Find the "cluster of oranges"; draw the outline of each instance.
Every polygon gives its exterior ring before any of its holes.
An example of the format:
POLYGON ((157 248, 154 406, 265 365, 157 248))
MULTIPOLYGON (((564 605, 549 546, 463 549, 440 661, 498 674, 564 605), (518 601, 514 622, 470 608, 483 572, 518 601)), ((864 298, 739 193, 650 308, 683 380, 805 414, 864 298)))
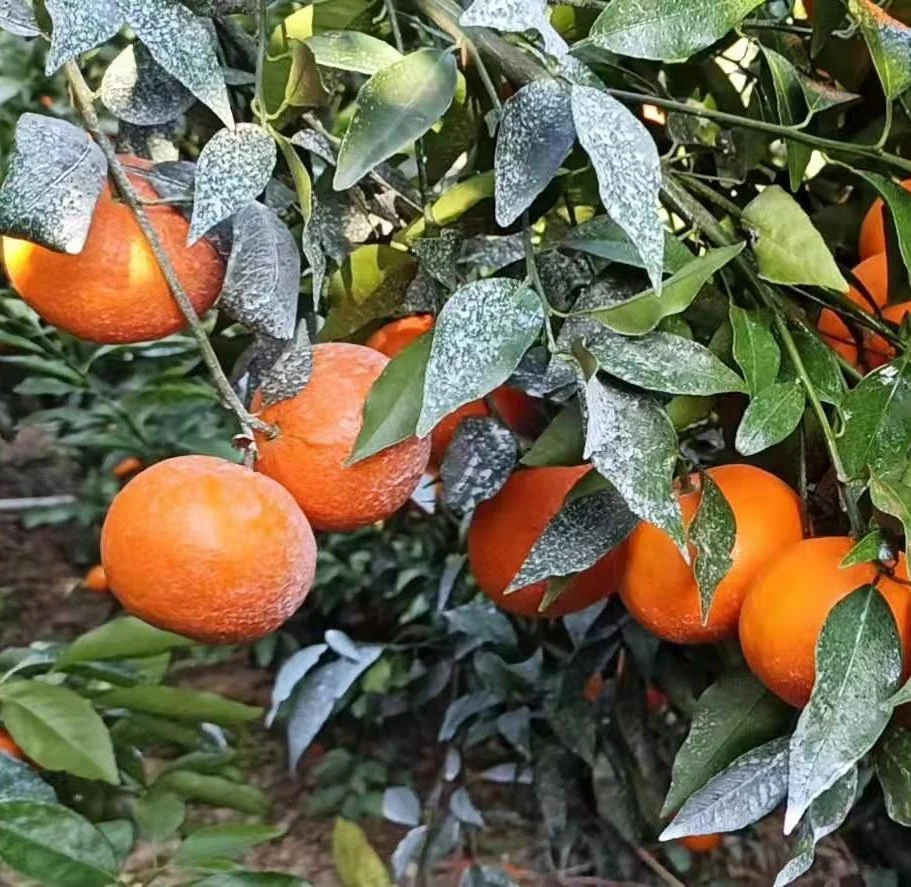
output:
MULTIPOLYGON (((884 320, 899 326, 911 310, 911 300, 888 305, 889 287, 889 269, 886 250, 885 211, 883 200, 878 198, 872 205, 862 222, 858 247, 860 263, 851 271, 863 289, 851 285, 847 298, 860 310, 868 314, 877 314, 884 320)), ((834 311, 824 308, 818 319, 818 329, 827 343, 847 361, 863 372, 875 369, 893 359, 896 355, 893 346, 877 333, 867 330, 854 330, 834 311)), ((905 189, 911 191, 911 178, 901 183, 905 189)))
MULTIPOLYGON (((365 400, 390 359, 434 326, 432 316, 420 315, 388 323, 364 344, 327 343, 314 346, 311 380, 297 396, 271 405, 256 396, 251 407, 276 433, 256 433, 259 456, 255 472, 223 460, 201 456, 178 456, 138 472, 114 499, 102 530, 102 567, 86 583, 100 592, 109 587, 127 609, 153 624, 206 642, 238 642, 259 638, 278 627, 299 608, 314 581, 316 546, 313 531, 348 531, 386 519, 406 503, 425 470, 436 471, 459 423, 468 416, 497 416, 522 437, 535 435, 541 426, 540 403, 507 385, 449 415, 426 439, 410 438, 352 465, 348 460, 361 428, 365 400)), ((633 618, 659 637, 681 644, 708 643, 739 636, 748 664, 773 691, 793 705, 804 705, 814 684, 814 645, 831 606, 858 586, 875 580, 892 608, 906 647, 911 653, 911 592, 873 565, 838 566, 853 543, 847 538, 804 539, 800 500, 790 488, 771 474, 747 465, 722 466, 708 470, 733 510, 737 528, 729 572, 718 586, 705 624, 693 569, 665 532, 642 522, 622 545, 567 581, 559 597, 541 613, 548 584, 541 581, 507 594, 506 590, 534 544, 591 466, 519 468, 497 495, 477 507, 468 534, 469 562, 478 585, 499 607, 519 615, 551 618, 583 609, 617 591, 633 618)), ((94 342, 135 342, 167 335, 183 326, 165 280, 130 211, 106 190, 99 200, 85 249, 76 257, 57 254, 27 242, 4 238, 3 251, 9 279, 25 300, 53 324, 94 342)), ((224 272, 221 256, 205 241, 186 247, 187 221, 175 208, 158 204, 148 211, 198 311, 207 310, 216 300, 224 272)), ((691 522, 700 502, 699 475, 692 476, 677 493, 685 522, 691 522)), ((881 205, 866 221, 862 250, 884 245, 881 205)), ((139 195, 155 196, 143 176, 144 161, 126 158, 139 195)), ((873 361, 877 345, 873 340, 855 346, 850 359, 873 361)), ((131 462, 115 469, 124 478, 143 467, 131 462)), ((906 580, 908 567, 900 556, 893 576, 906 580)), ((866 261, 885 262, 881 249, 866 261)))

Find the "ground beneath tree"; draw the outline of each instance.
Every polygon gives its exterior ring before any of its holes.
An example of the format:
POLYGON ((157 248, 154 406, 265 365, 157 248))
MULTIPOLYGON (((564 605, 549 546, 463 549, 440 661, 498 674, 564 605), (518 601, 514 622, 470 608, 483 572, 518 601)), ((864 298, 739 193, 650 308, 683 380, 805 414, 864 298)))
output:
MULTIPOLYGON (((86 592, 78 587, 93 546, 85 531, 71 526, 24 529, 17 515, 0 509, 0 648, 26 645, 34 640, 67 641, 104 622, 117 610, 110 597, 86 592)), ((255 728, 252 737, 255 765, 249 778, 274 800, 270 820, 287 828, 283 838, 253 851, 245 863, 253 868, 283 871, 309 879, 316 887, 340 887, 331 853, 333 819, 308 816, 301 809, 310 789, 306 762, 298 778, 289 777, 281 736, 255 728)), ((658 875, 643 884, 754 885, 768 887, 788 855, 778 819, 771 817, 747 833, 726 838, 724 846, 687 875, 678 873, 678 880, 658 875)), ((0 439, 0 500, 30 496, 55 495, 74 489, 75 467, 60 459, 47 437, 34 429, 24 429, 12 444, 0 439)), ((482 836, 479 849, 486 864, 503 864, 522 887, 633 887, 569 872, 556 876, 533 871, 541 850, 533 825, 507 814, 496 828, 482 836)), ((245 703, 268 704, 272 674, 251 666, 243 653, 216 665, 188 669, 180 673, 181 684, 214 691, 245 703)), ((848 848, 838 839, 827 839, 817 850, 817 865, 812 874, 794 883, 808 887, 863 884, 858 868, 848 848)), ((382 821, 362 822, 372 845, 386 861, 406 830, 382 821)), ((457 887, 465 862, 443 865, 427 882, 434 887, 457 887)), ((138 847, 129 864, 137 871, 152 861, 151 847, 138 847)), ((236 815, 225 811, 196 811, 193 817, 210 822, 236 815)), ((670 870, 680 858, 653 848, 654 859, 670 870)), ((21 882, 0 871, 0 887, 17 887, 21 882)))

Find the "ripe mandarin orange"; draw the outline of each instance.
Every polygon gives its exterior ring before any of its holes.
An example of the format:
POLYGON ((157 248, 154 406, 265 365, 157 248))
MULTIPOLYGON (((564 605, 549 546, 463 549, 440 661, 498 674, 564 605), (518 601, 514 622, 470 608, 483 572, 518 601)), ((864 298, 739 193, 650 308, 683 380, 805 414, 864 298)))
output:
POLYGON ((722 842, 722 835, 716 833, 704 835, 682 837, 679 842, 693 854, 704 854, 709 853, 721 846, 722 842))
MULTIPOLYGON (((867 259, 880 253, 884 253, 886 249, 886 241, 884 207, 884 201, 878 197, 874 201, 864 217, 861 225, 858 252, 861 259, 867 259)), ((911 191, 911 178, 900 182, 902 188, 911 191)))
MULTIPOLYGON (((836 312, 829 309, 822 309, 818 319, 817 326, 825 341, 848 361, 855 366, 871 363, 876 359, 876 355, 882 347, 874 342, 875 338, 862 331, 864 342, 863 351, 860 350, 857 339, 851 329, 836 312)), ((886 306, 888 295, 888 267, 885 253, 880 253, 863 261, 852 270, 855 275, 865 287, 876 308, 881 310, 886 306)), ((851 285, 847 297, 865 313, 873 313, 874 307, 867 296, 851 285)))
POLYGON ((359 462, 346 465, 362 425, 362 411, 371 388, 389 361, 380 353, 363 346, 343 343, 327 343, 314 346, 312 375, 305 389, 292 398, 264 408, 259 394, 254 398, 253 407, 265 421, 277 427, 278 435, 272 439, 257 433, 260 458, 256 469, 288 488, 316 530, 348 531, 388 518, 409 499, 428 463, 430 440, 412 437, 359 462))
POLYGON ((0 753, 4 753, 12 757, 20 760, 24 760, 26 756, 7 730, 0 728, 0 753))
MULTIPOLYGON (((183 329, 185 321, 129 206, 115 199, 110 186, 106 186, 96 205, 86 245, 78 255, 58 253, 27 241, 4 237, 2 241, 3 260, 12 287, 44 320, 84 340, 107 344, 131 343, 162 338, 183 329)), ((220 293, 224 272, 224 262, 214 246, 204 239, 189 247, 185 244, 189 225, 177 207, 160 205, 145 208, 196 310, 200 314, 211 308, 220 293)), ((130 179, 140 197, 154 200, 159 196, 140 172, 153 164, 135 157, 125 157, 130 179)))
MULTIPOLYGON (((718 485, 734 512, 736 523, 736 534, 731 568, 716 589, 706 626, 701 623, 699 593, 692 566, 687 564, 674 543, 664 531, 646 522, 639 523, 626 543, 626 565, 620 581, 620 597, 635 620, 654 634, 666 640, 684 644, 710 643, 736 634, 738 617, 743 599, 752 580, 769 559, 783 547, 798 541, 803 535, 800 499, 790 487, 772 474, 750 465, 725 465, 709 469, 707 473, 718 485)), ((685 524, 690 525, 702 496, 697 489, 678 494, 685 524)), ((699 475, 690 478, 693 486, 698 486, 699 475)))
MULTIPOLYGON (((539 403, 521 390, 504 385, 496 389, 488 396, 498 416, 514 431, 522 436, 531 437, 541 429, 541 409, 539 403)), ((367 340, 366 345, 392 358, 434 326, 433 315, 425 314, 402 318, 385 325, 367 340)), ((474 417, 484 418, 491 416, 491 410, 483 398, 464 405, 442 419, 431 433, 431 466, 437 470, 463 419, 474 417)))
MULTIPOLYGON (((781 551, 757 577, 747 594, 741 613, 739 630, 742 649, 749 667, 769 689, 789 704, 800 707, 809 700, 815 679, 815 653, 818 636, 832 607, 856 588, 874 581, 877 573, 876 565, 868 563, 840 569, 839 564, 855 543, 848 537, 821 537, 804 540, 781 551)), ((892 610, 902 640, 905 666, 911 664, 911 589, 884 575, 877 584, 892 610)), ((908 582, 907 564, 902 554, 895 569, 896 577, 908 582)))
MULTIPOLYGON (((895 347, 883 337, 870 331, 865 331, 865 346, 866 363, 870 369, 874 369, 885 364, 895 358, 896 354, 895 347)), ((882 319, 888 321, 900 327, 905 317, 911 310, 911 301, 886 306, 882 311, 882 319)))
POLYGON ((127 610, 151 624, 206 643, 235 643, 255 640, 278 628, 296 611, 312 587, 317 550, 310 526, 290 494, 273 480, 225 460, 204 456, 183 456, 159 462, 137 475, 115 496, 103 526, 101 544, 103 565, 113 592, 127 610))
POLYGON ((111 475, 116 479, 121 480, 130 476, 142 470, 144 466, 143 462, 137 457, 133 456, 129 456, 119 461, 111 471, 111 475))
POLYGON ((520 569, 533 545, 560 510, 566 496, 577 482, 591 469, 589 465, 569 467, 546 467, 522 469, 514 473, 496 496, 480 504, 476 510, 468 534, 468 554, 471 570, 481 590, 501 608, 514 614, 535 618, 554 618, 581 610, 615 592, 623 558, 623 546, 618 546, 590 568, 576 575, 544 614, 538 611, 546 591, 546 582, 541 581, 506 595, 505 590, 520 569))
POLYGON ((97 593, 108 593, 111 589, 104 569, 102 565, 94 565, 87 573, 84 579, 84 585, 87 590, 97 593))

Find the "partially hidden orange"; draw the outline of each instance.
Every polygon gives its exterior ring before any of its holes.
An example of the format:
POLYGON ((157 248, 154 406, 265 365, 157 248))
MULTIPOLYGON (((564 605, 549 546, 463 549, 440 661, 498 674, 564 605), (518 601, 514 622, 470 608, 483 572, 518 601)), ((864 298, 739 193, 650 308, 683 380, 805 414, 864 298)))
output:
MULTIPOLYGON (((715 591, 706 625, 702 624, 699 592, 692 563, 687 564, 674 542, 664 531, 646 522, 640 523, 627 540, 625 568, 620 581, 620 597, 635 620, 658 637, 681 644, 698 644, 714 642, 736 635, 741 605, 751 582, 768 561, 783 548, 804 537, 800 498, 788 485, 770 473, 749 465, 725 465, 708 469, 707 473, 717 484, 733 511, 736 523, 736 538, 731 554, 731 566, 715 591)), ((678 494, 685 525, 690 525, 701 500, 698 475, 692 475, 690 485, 698 488, 678 494)))
MULTIPOLYGON (((96 205, 85 247, 78 255, 59 253, 27 241, 6 237, 2 239, 3 260, 12 288, 47 322, 86 341, 105 344, 124 344, 159 339, 181 330, 187 324, 130 207, 116 199, 110 187, 106 185, 96 205)), ((146 206, 146 210, 198 315, 210 309, 220 294, 224 273, 224 262, 214 246, 204 239, 189 247, 185 244, 190 225, 179 209, 168 205, 146 206)), ((152 163, 131 156, 121 157, 139 197, 152 200, 159 196, 142 174, 152 163)))
POLYGON ((93 592, 101 594, 110 592, 110 586, 104 569, 102 565, 95 565, 89 569, 84 579, 83 583, 86 589, 93 592))
MULTIPOLYGON (((758 576, 746 596, 740 617, 739 633, 742 650, 750 669, 772 692, 791 705, 801 707, 809 700, 816 676, 816 646, 819 635, 832 608, 852 591, 877 579, 877 568, 872 562, 843 568, 838 566, 855 543, 848 537, 819 537, 804 540, 781 551, 758 576)), ((911 661, 911 589, 907 586, 908 574, 905 559, 901 554, 894 570, 896 579, 881 575, 877 583, 895 618, 902 644, 906 675, 911 661)))
POLYGON ((361 461, 347 464, 362 426, 364 405, 373 385, 389 361, 385 356, 365 346, 342 343, 325 343, 314 346, 312 376, 304 389, 297 396, 266 407, 257 393, 251 407, 278 430, 274 439, 257 432, 259 455, 257 470, 280 483, 291 492, 315 529, 327 531, 348 531, 384 520, 401 508, 413 493, 429 461, 430 439, 409 438, 361 461))
POLYGON ((527 556, 552 519, 559 513, 567 495, 578 481, 592 469, 588 464, 579 466, 528 468, 515 471, 498 494, 477 506, 468 534, 468 555, 470 568, 480 588, 500 608, 514 614, 534 618, 554 618, 581 610, 615 593, 624 555, 622 543, 590 568, 575 575, 553 604, 544 611, 539 611, 547 589, 547 581, 540 581, 508 594, 506 590, 522 566, 527 556))
MULTIPOLYGON (((878 196, 874 201, 865 215, 861 225, 858 249, 859 257, 864 260, 886 251, 885 212, 884 201, 878 196)), ((898 183, 906 190, 911 191, 911 178, 898 183)))
POLYGON ((274 480, 225 460, 206 456, 181 456, 157 463, 133 478, 114 498, 103 526, 101 542, 102 562, 114 595, 128 611, 153 625, 207 643, 237 643, 257 640, 281 626, 299 607, 311 588, 315 574, 316 548, 310 525, 290 494, 274 480))

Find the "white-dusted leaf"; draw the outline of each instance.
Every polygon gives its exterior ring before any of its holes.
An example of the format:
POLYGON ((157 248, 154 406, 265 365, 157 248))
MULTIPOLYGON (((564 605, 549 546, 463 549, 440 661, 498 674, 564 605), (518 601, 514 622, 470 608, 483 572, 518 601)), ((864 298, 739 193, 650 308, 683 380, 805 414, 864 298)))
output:
POLYGON ((547 52, 559 58, 568 52, 567 44, 550 23, 547 11, 546 0, 474 0, 460 18, 460 24, 465 27, 485 27, 500 31, 517 32, 536 30, 541 34, 547 52))
POLYGON ((604 329, 584 339, 586 346, 604 371, 624 381, 645 389, 673 394, 708 395, 729 392, 742 392, 746 390, 743 380, 707 348, 690 339, 662 331, 654 331, 638 337, 626 337, 604 329))
POLYGON ((26 37, 34 37, 40 35, 40 27, 31 4, 28 0, 0 0, 0 29, 5 31, 15 36, 26 37))
POLYGON ((274 169, 277 157, 277 149, 274 140, 262 127, 252 123, 242 123, 231 129, 223 129, 214 135, 202 150, 197 163, 193 214, 187 243, 191 246, 213 227, 253 201, 264 191, 274 169))
POLYGON ((808 871, 812 867, 815 857, 815 847, 818 842, 839 828, 846 818, 855 801, 858 787, 858 768, 854 767, 850 771, 812 803, 801 826, 789 860, 776 877, 773 887, 783 887, 808 871))
POLYGON ((638 522, 619 492, 596 475, 590 473, 577 484, 557 514, 534 543, 515 577, 510 583, 506 593, 548 578, 566 576, 588 569, 625 539, 638 522), (584 484, 590 488, 594 480, 600 480, 600 488, 587 494, 580 492, 579 485, 584 484))
POLYGON ((509 478, 518 458, 518 445, 515 437, 509 428, 494 419, 486 417, 465 418, 460 424, 447 450, 440 469, 444 500, 448 506, 458 512, 464 512, 472 509, 479 503, 496 495, 509 478))
POLYGON ((816 680, 810 701, 801 714, 790 742, 788 800, 784 826, 786 835, 793 830, 812 802, 844 775, 871 749, 888 724, 893 710, 889 700, 902 676, 902 651, 895 620, 885 599, 873 586, 863 586, 836 604, 829 614, 816 645, 816 680))
POLYGON ((871 0, 848 0, 848 9, 858 24, 868 47, 887 100, 891 102, 911 87, 911 28, 891 15, 871 0))
POLYGON ((467 636, 483 643, 497 644, 514 647, 517 643, 517 637, 510 621, 489 599, 477 600, 445 612, 444 615, 452 631, 462 632, 467 636))
POLYGON ((170 122, 193 105, 196 100, 192 93, 157 63, 143 44, 139 42, 127 46, 107 68, 101 83, 100 96, 106 108, 119 119, 138 126, 150 126, 170 122))
POLYGON ((45 72, 49 76, 55 72, 66 62, 106 42, 118 33, 123 25, 123 17, 118 9, 117 0, 44 0, 53 25, 50 48, 46 59, 45 72))
POLYGON ((590 458, 597 470, 617 488, 634 514, 664 530, 681 549, 686 544, 680 508, 672 487, 673 470, 678 456, 678 439, 672 423, 662 408, 651 398, 604 385, 593 375, 584 388, 584 409, 586 428, 584 458, 590 458))
POLYGON ((518 282, 506 279, 489 279, 474 282, 462 287, 447 301, 436 322, 425 378, 423 403, 416 430, 418 437, 424 437, 443 418, 468 402, 485 396, 506 381, 542 329, 543 308, 536 293, 518 282))
POLYGON ((438 741, 445 742, 451 740, 462 725, 477 714, 501 703, 503 698, 498 694, 485 691, 462 696, 454 700, 447 709, 438 736, 438 741))
POLYGON ((882 740, 877 745, 875 752, 876 775, 882 788, 887 813, 893 821, 907 827, 911 827, 911 731, 893 723, 889 728, 882 740))
POLYGON ((393 46, 371 35, 356 31, 326 31, 307 38, 306 44, 314 55, 317 64, 326 67, 356 72, 372 76, 383 68, 400 60, 402 56, 393 46))
POLYGON ((358 661, 360 657, 357 646, 347 634, 337 629, 328 629, 325 634, 325 640, 328 646, 338 655, 353 661, 358 661))
POLYGON ((296 652, 283 663, 277 674, 273 687, 270 708, 265 719, 265 726, 271 727, 282 703, 288 699, 297 685, 317 663, 328 648, 326 644, 314 644, 296 652))
POLYGON ((478 828, 485 828, 485 823, 483 817, 465 787, 458 787, 450 797, 450 811, 461 823, 478 828))
POLYGON ((541 78, 523 87, 505 103, 498 132, 494 167, 496 216, 498 224, 505 227, 511 224, 526 210, 551 181, 572 149, 576 137, 569 90, 556 80, 541 78))
POLYGON ((457 83, 457 69, 453 55, 447 51, 432 49, 421 49, 382 69, 370 78, 359 91, 355 110, 339 151, 333 186, 337 192, 351 187, 379 164, 420 138, 448 109, 454 97, 457 83))
POLYGON ((219 305, 231 318, 256 333, 289 340, 294 333, 301 274, 301 258, 294 237, 275 212, 257 202, 251 202, 234 214, 232 251, 228 261, 219 305))
POLYGON ((775 283, 816 285, 847 294, 848 286, 823 238, 801 206, 780 186, 774 185, 767 188, 749 203, 743 212, 743 220, 754 236, 753 247, 762 277, 775 283))
POLYGON ((775 809, 785 796, 788 782, 788 738, 782 737, 766 743, 740 756, 726 769, 714 777, 686 802, 659 838, 663 841, 681 837, 739 830, 757 821, 775 809))
POLYGON ((786 439, 799 425, 804 412, 806 396, 801 382, 791 382, 773 383, 756 394, 750 402, 738 427, 735 440, 736 449, 743 455, 752 456, 786 439))
POLYGON ((702 623, 706 625, 717 587, 727 574, 732 564, 732 552, 736 542, 736 516, 718 485, 708 473, 702 475, 701 499, 695 515, 688 529, 688 539, 696 551, 694 573, 699 591, 702 623))
POLYGON ((101 150, 85 131, 65 121, 26 112, 17 121, 14 147, 10 157, 6 176, 0 188, 0 233, 25 239, 57 251, 75 254, 82 252, 88 234, 95 206, 105 184, 107 162, 101 150))
POLYGON ((658 210, 658 197, 662 179, 657 147, 647 129, 624 105, 601 90, 574 84, 571 89, 572 113, 579 140, 591 159, 598 178, 601 199, 608 214, 624 230, 639 252, 656 293, 660 296, 664 258, 664 229, 658 210))
POLYGON ((178 0, 116 0, 124 18, 161 66, 179 81, 216 114, 227 127, 233 127, 234 121, 223 72, 218 60, 211 24, 196 16, 178 0))
POLYGON ((668 61, 685 61, 691 56, 714 43, 739 24, 763 0, 692 0, 682 3, 677 0, 612 0, 598 17, 591 29, 590 42, 596 46, 618 54, 639 58, 668 61))
POLYGON ((415 826, 420 822, 421 807, 419 798, 412 788, 405 786, 390 786, 385 789, 383 797, 382 812, 384 817, 389 821, 408 826, 415 826))
POLYGON ((264 375, 260 389, 263 403, 268 406, 292 399, 304 389, 310 379, 313 367, 313 357, 312 346, 307 335, 306 325, 301 323, 296 339, 288 344, 273 364, 264 375))
POLYGON ((356 663, 346 658, 326 664, 309 673, 303 681, 293 699, 287 727, 287 733, 290 767, 294 769, 309 746, 331 714, 337 702, 348 690, 361 674, 375 662, 383 651, 383 647, 378 645, 364 645, 359 650, 360 658, 356 663))

